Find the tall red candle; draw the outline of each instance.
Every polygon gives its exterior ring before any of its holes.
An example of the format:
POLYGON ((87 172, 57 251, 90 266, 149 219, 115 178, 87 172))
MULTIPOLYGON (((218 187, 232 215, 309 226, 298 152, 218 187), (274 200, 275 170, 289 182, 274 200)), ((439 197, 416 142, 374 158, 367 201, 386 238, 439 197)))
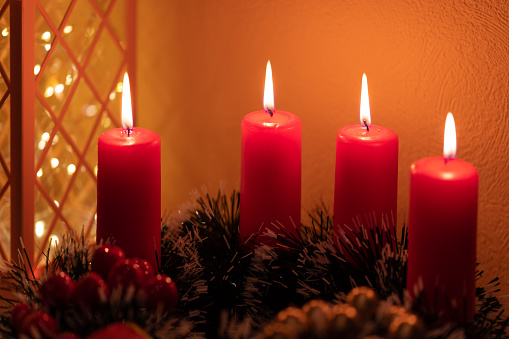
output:
POLYGON ((161 144, 159 136, 151 130, 140 128, 133 128, 129 84, 126 74, 123 87, 122 123, 124 127, 106 131, 99 137, 98 144, 97 203, 97 243, 104 241, 110 237, 123 249, 128 257, 141 257, 147 259, 153 266, 157 268, 156 253, 160 260, 161 249, 161 144))
MULTIPOLYGON (((296 234, 300 228, 301 196, 301 139, 302 123, 298 117, 290 113, 282 111, 275 111, 273 98, 271 66, 269 61, 267 68, 264 102, 265 111, 255 111, 244 116, 241 125, 241 184, 240 207, 240 234, 244 239, 259 231, 263 235, 267 229, 275 230, 271 223, 282 224, 285 228, 286 232, 296 234)), ((270 238, 261 235, 257 242, 273 243, 270 238)))
POLYGON ((408 234, 409 238, 408 254, 407 288, 414 297, 422 287, 431 310, 437 313, 442 312, 442 318, 464 322, 469 322, 473 320, 475 305, 475 276, 478 191, 478 173, 474 166, 459 159, 454 159, 456 151, 454 121, 450 112, 446 121, 446 139, 451 139, 450 143, 444 142, 444 157, 430 157, 416 161, 411 167, 409 220, 408 234))
POLYGON ((354 230, 359 226, 366 228, 378 227, 394 225, 396 221, 397 205, 398 159, 398 139, 397 134, 388 128, 371 124, 367 80, 364 73, 362 83, 360 118, 361 125, 350 125, 339 130, 337 136, 334 207, 334 230, 343 240, 342 233, 351 234, 350 230, 354 230))

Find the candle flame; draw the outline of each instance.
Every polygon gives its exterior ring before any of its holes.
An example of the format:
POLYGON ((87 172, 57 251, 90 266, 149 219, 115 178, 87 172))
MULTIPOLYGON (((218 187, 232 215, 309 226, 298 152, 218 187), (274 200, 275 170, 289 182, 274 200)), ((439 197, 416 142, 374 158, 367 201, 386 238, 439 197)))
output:
POLYGON ((122 114, 122 126, 125 131, 127 129, 128 135, 133 128, 133 120, 132 105, 131 98, 130 83, 129 78, 127 72, 126 72, 123 79, 122 106, 121 112, 122 114))
POLYGON ((446 119, 444 135, 444 139, 443 156, 445 160, 454 159, 456 156, 457 151, 456 138, 456 132, 454 119, 452 113, 448 112, 446 119))
POLYGON ((366 126, 368 130, 368 132, 371 125, 371 118, 369 102, 369 98, 367 80, 366 74, 363 74, 362 81, 361 99, 360 108, 360 121, 361 125, 366 126))
POLYGON ((265 83, 264 94, 263 106, 266 113, 267 112, 271 116, 275 113, 274 98, 273 83, 272 76, 272 71, 270 61, 268 61, 266 69, 265 83))

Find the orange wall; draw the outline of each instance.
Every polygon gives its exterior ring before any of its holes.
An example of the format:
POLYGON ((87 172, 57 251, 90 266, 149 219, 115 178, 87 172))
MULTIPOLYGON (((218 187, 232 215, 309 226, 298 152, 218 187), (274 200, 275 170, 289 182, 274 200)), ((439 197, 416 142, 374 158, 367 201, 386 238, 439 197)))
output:
POLYGON ((454 112, 458 134, 458 156, 478 167, 480 178, 478 251, 482 261, 491 273, 499 275, 509 269, 509 185, 508 140, 509 98, 509 6, 500 0, 468 1, 391 0, 387 1, 217 0, 144 0, 139 2, 138 23, 138 125, 158 131, 162 139, 163 209, 174 210, 189 199, 189 192, 207 183, 214 193, 222 180, 227 188, 238 187, 240 178, 240 121, 245 113, 262 108, 263 87, 266 61, 270 59, 273 67, 276 108, 292 112, 301 117, 303 124, 302 204, 304 209, 310 209, 322 198, 327 205, 333 206, 335 142, 337 130, 345 125, 358 123, 358 115, 362 72, 368 75, 373 122, 393 129, 400 137, 399 222, 404 223, 408 211, 409 165, 418 158, 441 155, 446 112, 454 112))

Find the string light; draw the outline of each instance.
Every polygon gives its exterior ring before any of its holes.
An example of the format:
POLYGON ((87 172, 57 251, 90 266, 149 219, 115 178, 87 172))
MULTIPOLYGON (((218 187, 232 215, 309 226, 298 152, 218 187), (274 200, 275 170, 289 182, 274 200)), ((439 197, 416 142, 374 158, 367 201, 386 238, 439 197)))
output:
POLYGON ((44 46, 47 52, 48 51, 51 49, 51 44, 45 44, 45 46, 44 46))
POLYGON ((68 34, 72 32, 73 28, 72 26, 68 25, 69 26, 65 26, 63 30, 63 33, 68 34))
POLYGON ((43 235, 44 231, 44 222, 42 221, 37 221, 35 224, 35 233, 37 237, 41 237, 43 235))
POLYGON ((41 178, 39 177, 42 177, 43 173, 43 172, 42 168, 38 170, 37 173, 37 177, 41 178))
POLYGON ((41 140, 45 141, 45 142, 49 141, 50 138, 50 134, 48 132, 44 132, 41 137, 41 140))
POLYGON ((47 87, 44 93, 44 96, 47 98, 51 97, 52 95, 53 97, 54 92, 54 88, 50 86, 51 87, 47 87))
POLYGON ((48 31, 44 32, 41 36, 42 40, 47 41, 49 41, 51 38, 51 33, 48 31))
POLYGON ((59 164, 59 160, 56 158, 51 158, 50 163, 52 168, 56 168, 59 164))
POLYGON ((9 32, 7 28, 4 28, 2 31, 2 36, 6 37, 7 35, 8 37, 9 32))
POLYGON ((40 72, 41 66, 38 64, 34 66, 34 75, 36 75, 40 72))
POLYGON ((76 166, 74 164, 70 164, 69 166, 68 164, 67 171, 68 175, 72 175, 76 170, 76 166))
POLYGON ((59 84, 55 86, 55 93, 62 93, 64 89, 64 85, 63 84, 59 84))

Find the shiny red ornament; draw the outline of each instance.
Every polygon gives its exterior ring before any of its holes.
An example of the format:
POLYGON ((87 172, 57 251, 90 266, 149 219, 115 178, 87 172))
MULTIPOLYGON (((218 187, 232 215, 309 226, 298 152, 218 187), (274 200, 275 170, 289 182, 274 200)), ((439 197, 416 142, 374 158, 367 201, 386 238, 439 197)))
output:
POLYGON ((154 276, 155 275, 155 271, 152 265, 146 260, 142 258, 132 258, 133 261, 140 266, 140 268, 143 272, 145 274, 145 278, 147 279, 154 276))
POLYGON ((19 331, 20 337, 25 338, 44 339, 48 339, 53 338, 56 334, 58 329, 57 324, 55 320, 52 316, 47 313, 39 311, 34 311, 28 315, 24 318, 19 331))
POLYGON ((146 306, 148 310, 164 313, 173 311, 176 307, 179 299, 177 286, 171 278, 163 274, 158 274, 148 280, 144 290, 146 297, 146 306))
POLYGON ((16 334, 21 328, 22 323, 25 318, 26 317, 30 314, 34 312, 34 311, 31 306, 25 303, 21 302, 21 303, 16 304, 11 313, 10 323, 11 327, 16 334))
POLYGON ((111 290, 118 288, 122 288, 124 292, 130 288, 134 288, 134 290, 137 290, 146 283, 146 275, 144 271, 140 266, 138 262, 139 259, 126 259, 116 263, 113 267, 108 277, 108 284, 111 290))
POLYGON ((49 277, 39 288, 39 295, 42 303, 49 308, 61 308, 67 305, 68 302, 77 283, 65 272, 61 271, 49 277))
POLYGON ((107 285, 100 275, 94 272, 90 272, 79 280, 71 296, 71 302, 84 309, 88 309, 92 310, 96 309, 109 300, 110 291, 107 285))
POLYGON ((110 271, 115 264, 119 261, 125 259, 125 254, 123 250, 118 246, 111 244, 104 244, 97 248, 92 259, 91 264, 91 270, 96 273, 100 274, 103 279, 107 279, 110 271))

